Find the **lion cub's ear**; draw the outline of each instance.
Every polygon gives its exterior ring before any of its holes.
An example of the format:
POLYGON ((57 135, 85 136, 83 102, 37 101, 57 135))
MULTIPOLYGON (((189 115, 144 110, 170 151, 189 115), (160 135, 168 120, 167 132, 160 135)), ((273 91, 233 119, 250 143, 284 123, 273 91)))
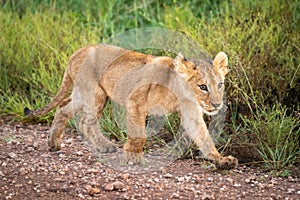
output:
POLYGON ((224 76, 229 72, 229 69, 227 68, 228 64, 228 58, 226 54, 226 53, 223 52, 219 52, 216 56, 213 61, 213 65, 215 68, 216 69, 224 76))
POLYGON ((173 60, 174 68, 176 72, 180 75, 185 78, 187 78, 189 73, 189 69, 187 65, 186 66, 186 62, 187 62, 182 53, 178 53, 177 57, 173 60))

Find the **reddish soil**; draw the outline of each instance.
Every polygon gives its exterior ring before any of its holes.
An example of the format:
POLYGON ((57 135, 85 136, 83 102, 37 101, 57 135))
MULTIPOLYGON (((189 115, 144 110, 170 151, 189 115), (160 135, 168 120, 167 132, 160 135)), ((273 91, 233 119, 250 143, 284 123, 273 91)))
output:
POLYGON ((28 125, 16 124, 12 125, 2 124, 0 128, 0 199, 7 199, 88 199, 300 199, 300 187, 299 168, 294 169, 292 175, 284 178, 272 175, 258 167, 240 164, 238 168, 230 171, 217 171, 208 163, 198 160, 186 159, 178 160, 163 168, 153 172, 136 173, 132 172, 127 173, 110 168, 99 162, 87 149, 81 137, 69 130, 65 135, 63 151, 57 152, 49 152, 47 146, 47 136, 49 127, 41 125, 28 125))

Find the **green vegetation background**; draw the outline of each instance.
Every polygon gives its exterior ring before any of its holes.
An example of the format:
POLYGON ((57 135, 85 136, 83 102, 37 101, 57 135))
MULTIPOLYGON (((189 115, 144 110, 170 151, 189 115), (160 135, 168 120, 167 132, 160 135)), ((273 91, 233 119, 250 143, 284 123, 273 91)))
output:
MULTIPOLYGON (((241 160, 263 161, 269 169, 279 169, 299 162, 300 80, 300 1, 276 0, 261 1, 257 0, 214 0, 168 1, 106 0, 60 0, 51 0, 47 1, 39 0, 0 0, 0 117, 5 119, 22 120, 24 107, 39 108, 51 101, 58 89, 69 57, 77 48, 90 44, 96 44, 113 35, 132 28, 143 27, 164 27, 183 32, 192 37, 212 55, 224 50, 229 56, 231 71, 228 78, 226 91, 228 111, 226 127, 218 144, 221 150, 228 151, 236 156, 241 160)), ((39 120, 50 122, 53 116, 53 112, 39 120)), ((172 116, 170 124, 175 124, 176 118, 172 123, 172 116)))

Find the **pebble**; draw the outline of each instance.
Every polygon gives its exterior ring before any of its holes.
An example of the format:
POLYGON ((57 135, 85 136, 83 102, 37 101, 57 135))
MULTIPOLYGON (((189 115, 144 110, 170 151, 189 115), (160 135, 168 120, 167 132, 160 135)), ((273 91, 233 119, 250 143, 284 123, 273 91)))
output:
POLYGON ((122 179, 126 181, 127 179, 128 181, 129 176, 129 175, 130 174, 126 173, 122 175, 121 174, 122 179))
POLYGON ((98 170, 93 168, 89 169, 87 171, 88 174, 97 174, 98 172, 98 170))
POLYGON ((207 180, 211 182, 215 181, 214 180, 213 177, 208 177, 207 180))
POLYGON ((226 182, 227 181, 232 184, 233 183, 233 179, 231 178, 226 178, 226 182))
POLYGON ((66 174, 65 171, 59 171, 60 176, 61 175, 65 175, 66 174))
POLYGON ((177 180, 178 182, 182 182, 186 179, 183 177, 178 177, 177 180))
POLYGON ((168 173, 163 176, 166 178, 172 178, 172 174, 168 173))
POLYGON ((23 167, 19 169, 19 174, 22 175, 22 176, 27 174, 28 173, 26 169, 23 167))
POLYGON ((176 198, 176 199, 180 197, 179 195, 180 194, 176 192, 172 194, 171 197, 172 198, 176 198))
POLYGON ((84 199, 85 199, 85 196, 83 194, 79 193, 78 196, 79 198, 84 199))
POLYGON ((114 188, 116 189, 120 189, 124 188, 124 183, 123 183, 119 181, 115 181, 113 184, 114 188))
POLYGON ((112 183, 110 183, 108 184, 103 188, 107 191, 112 191, 114 189, 114 185, 112 183))
POLYGON ((241 184, 237 183, 233 183, 235 184, 232 186, 237 187, 241 187, 241 184))
POLYGON ((7 154, 9 155, 8 156, 13 159, 17 157, 17 155, 15 153, 11 152, 7 154))
POLYGON ((25 151, 28 152, 26 153, 33 152, 35 149, 33 147, 27 147, 25 151))
POLYGON ((105 186, 104 189, 108 191, 111 191, 115 189, 123 189, 124 187, 124 183, 123 183, 119 181, 115 181, 115 182, 110 183, 105 186))
POLYGON ((39 149, 38 148, 38 144, 35 140, 32 145, 35 150, 39 149))
POLYGON ((295 189, 291 188, 289 188, 287 192, 289 194, 293 194, 291 193, 295 192, 295 189))
POLYGON ((86 185, 85 188, 86 192, 90 195, 100 194, 98 193, 100 193, 100 189, 96 187, 92 187, 91 185, 86 185))
POLYGON ((95 187, 93 187, 93 189, 92 187, 88 193, 93 195, 94 194, 99 194, 100 193, 100 189, 95 187))

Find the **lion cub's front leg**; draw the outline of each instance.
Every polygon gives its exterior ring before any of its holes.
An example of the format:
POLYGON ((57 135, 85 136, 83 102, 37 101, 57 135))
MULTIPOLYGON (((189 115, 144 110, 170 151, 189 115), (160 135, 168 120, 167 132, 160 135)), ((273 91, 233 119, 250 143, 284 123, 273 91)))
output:
POLYGON ((205 123, 203 119, 203 117, 198 117, 198 116, 202 116, 201 113, 194 113, 193 115, 189 115, 190 116, 185 115, 185 119, 183 121, 183 126, 195 143, 199 148, 205 157, 210 160, 214 163, 217 169, 232 169, 238 166, 238 160, 235 158, 231 156, 224 156, 226 157, 221 156, 217 149, 216 148, 214 143, 209 133, 205 123), (197 116, 196 118, 193 118, 193 116, 197 116))
POLYGON ((146 138, 132 138, 129 136, 128 135, 126 143, 124 145, 125 159, 126 163, 131 163, 135 164, 139 163, 143 163, 143 147, 146 141, 146 138))
POLYGON ((127 105, 127 111, 126 115, 127 121, 127 140, 123 147, 125 155, 125 162, 127 163, 131 163, 135 164, 139 163, 143 163, 143 148, 145 144, 146 140, 145 128, 146 112, 147 111, 144 111, 142 106, 139 106, 134 103, 127 105))
POLYGON ((228 169, 232 169, 238 166, 238 160, 232 156, 226 156, 224 157, 220 155, 216 148, 214 148, 207 156, 207 158, 211 160, 215 165, 217 169, 222 169, 220 170, 228 169))

